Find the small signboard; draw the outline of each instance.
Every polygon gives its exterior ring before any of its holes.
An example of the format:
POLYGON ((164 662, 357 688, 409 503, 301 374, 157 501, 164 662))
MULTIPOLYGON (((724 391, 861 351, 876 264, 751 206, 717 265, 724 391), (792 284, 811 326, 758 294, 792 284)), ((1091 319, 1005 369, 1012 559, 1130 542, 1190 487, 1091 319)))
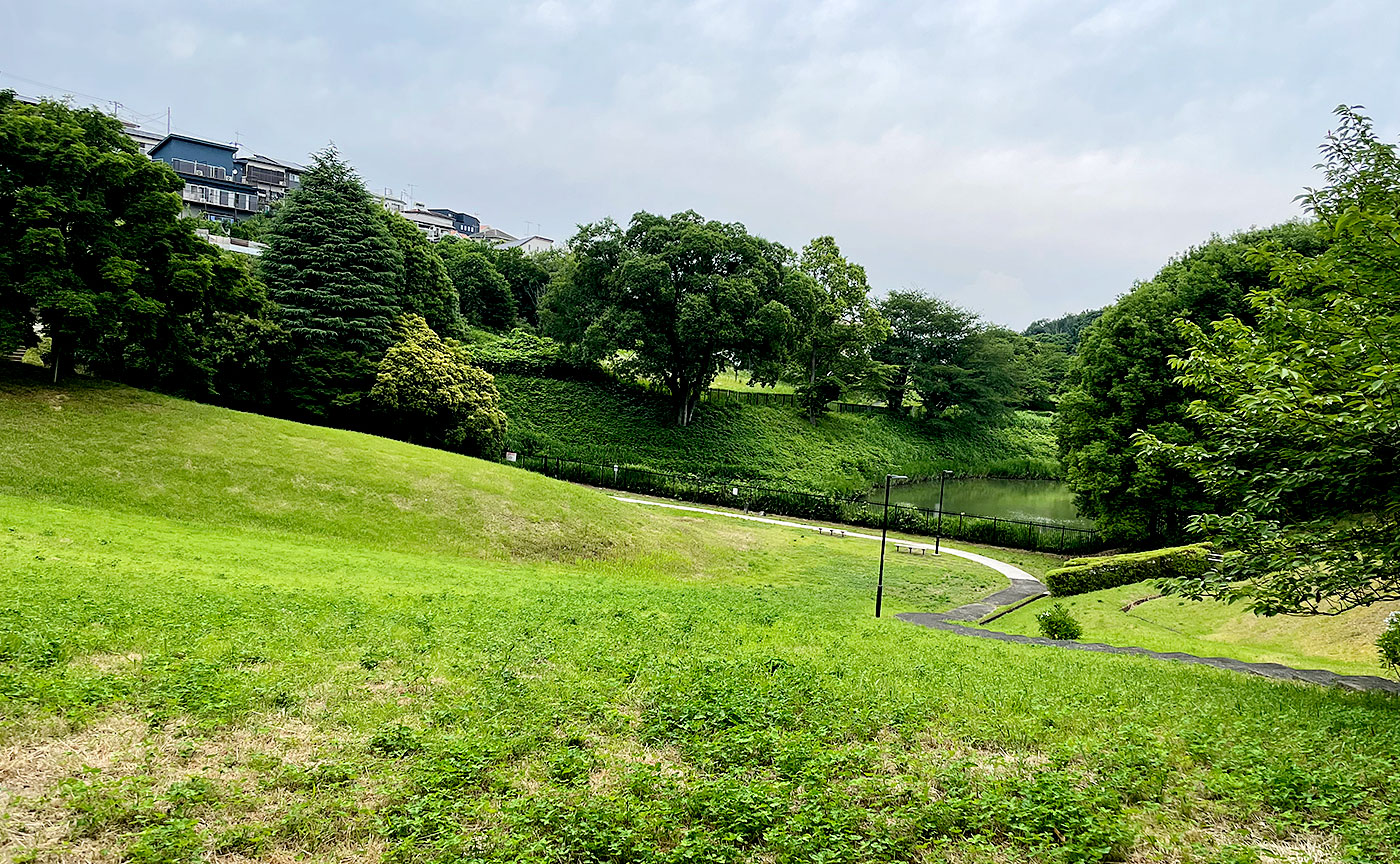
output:
POLYGON ((517 462, 517 452, 507 451, 505 455, 506 461, 511 462, 517 462))

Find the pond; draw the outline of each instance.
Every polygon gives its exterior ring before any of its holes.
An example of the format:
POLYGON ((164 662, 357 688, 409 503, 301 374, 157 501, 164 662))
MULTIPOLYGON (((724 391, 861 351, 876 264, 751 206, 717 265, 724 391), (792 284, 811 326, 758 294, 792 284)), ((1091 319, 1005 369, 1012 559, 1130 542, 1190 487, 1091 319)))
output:
MULTIPOLYGON (((1086 528, 1094 527, 1093 521, 1079 517, 1070 490, 1060 481, 1035 480, 965 479, 948 479, 944 493, 944 512, 948 514, 962 513, 1032 521, 1046 521, 1086 528)), ((939 480, 930 480, 892 486, 890 498, 891 503, 905 503, 933 510, 937 510, 939 498, 939 480)), ((883 487, 872 490, 869 501, 883 502, 883 487)))

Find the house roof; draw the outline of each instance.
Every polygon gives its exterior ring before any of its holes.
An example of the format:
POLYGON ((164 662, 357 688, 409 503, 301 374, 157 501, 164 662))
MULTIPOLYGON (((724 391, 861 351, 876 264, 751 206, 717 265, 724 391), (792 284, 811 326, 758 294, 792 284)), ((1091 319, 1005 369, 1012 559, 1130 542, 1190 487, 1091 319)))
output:
POLYGON ((532 236, 512 241, 504 244, 504 248, 514 248, 523 246, 533 240, 538 240, 543 241, 552 245, 555 242, 550 238, 545 237, 538 235, 532 235, 532 236))
POLYGON ((158 144, 154 145, 153 150, 161 148, 169 141, 178 140, 186 141, 225 150, 231 153, 236 153, 238 149, 237 145, 221 143, 198 138, 181 134, 172 133, 164 136, 158 144))

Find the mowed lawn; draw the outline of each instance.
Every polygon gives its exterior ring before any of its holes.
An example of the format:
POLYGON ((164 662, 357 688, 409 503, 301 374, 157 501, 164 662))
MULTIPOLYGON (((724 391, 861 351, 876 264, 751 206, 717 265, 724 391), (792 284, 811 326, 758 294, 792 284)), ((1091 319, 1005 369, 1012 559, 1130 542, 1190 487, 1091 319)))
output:
MULTIPOLYGON (((314 860, 611 862, 838 861, 1391 861, 1400 848, 1400 699, 1329 691, 1179 665, 969 640, 870 616, 875 544, 621 503, 598 491, 396 442, 242 414, 85 381, 55 389, 23 376, 0 379, 0 789, 6 859, 172 861, 314 860)), ((955 558, 890 558, 888 610, 948 608, 1001 586, 997 575, 955 558)), ((1022 566, 1051 563, 1023 553, 1022 566)))

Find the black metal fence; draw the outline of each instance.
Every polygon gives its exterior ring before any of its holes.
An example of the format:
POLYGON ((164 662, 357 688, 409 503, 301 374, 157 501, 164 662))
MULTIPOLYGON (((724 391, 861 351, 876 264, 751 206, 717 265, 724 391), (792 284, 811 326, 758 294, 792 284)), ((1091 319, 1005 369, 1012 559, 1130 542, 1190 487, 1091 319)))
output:
MULTIPOLYGON (((514 454, 514 465, 552 477, 618 490, 772 514, 874 528, 880 528, 884 506, 856 496, 846 498, 749 485, 735 481, 692 475, 667 473, 618 465, 602 464, 545 455, 514 454)), ((940 524, 938 510, 893 503, 889 508, 890 529, 925 536, 935 536, 1001 546, 1059 552, 1093 552, 1105 547, 1097 531, 1068 525, 944 511, 940 524)))

